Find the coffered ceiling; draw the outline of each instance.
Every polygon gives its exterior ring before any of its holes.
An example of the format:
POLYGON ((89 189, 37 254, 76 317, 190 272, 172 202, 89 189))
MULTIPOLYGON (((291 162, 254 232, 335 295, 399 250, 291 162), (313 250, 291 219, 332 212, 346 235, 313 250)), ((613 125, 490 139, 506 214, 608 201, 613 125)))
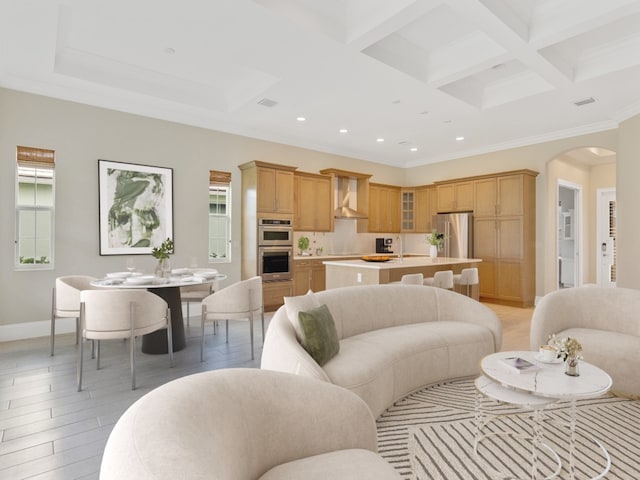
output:
POLYGON ((426 164, 463 156, 614 128, 623 120, 640 112, 640 0, 180 0, 0 0, 0 86, 153 117, 404 167, 426 164))

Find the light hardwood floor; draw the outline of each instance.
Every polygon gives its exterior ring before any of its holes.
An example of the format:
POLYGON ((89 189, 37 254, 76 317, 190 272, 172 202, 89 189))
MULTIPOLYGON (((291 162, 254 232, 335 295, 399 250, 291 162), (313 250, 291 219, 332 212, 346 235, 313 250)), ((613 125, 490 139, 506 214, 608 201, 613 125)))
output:
MULTIPOLYGON (((137 382, 138 388, 131 392, 128 362, 128 343, 123 341, 103 342, 101 370, 97 371, 93 362, 86 357, 83 392, 76 392, 76 349, 72 335, 61 335, 57 337, 55 357, 49 356, 49 338, 0 343, 0 479, 97 479, 103 449, 111 429, 123 412, 137 399, 154 388, 178 377, 212 369, 246 367, 258 367, 261 354, 261 336, 256 334, 255 361, 250 359, 249 335, 247 322, 230 322, 230 342, 225 344, 223 324, 219 334, 214 337, 210 328, 206 337, 205 363, 199 361, 199 329, 194 326, 199 322, 192 317, 191 327, 187 329, 187 348, 175 354, 175 368, 169 369, 167 356, 138 354, 137 382)), ((528 349, 528 333, 532 309, 522 309, 486 304, 496 312, 503 322, 504 330, 503 350, 528 349)), ((261 330, 256 322, 256 333, 261 330)))

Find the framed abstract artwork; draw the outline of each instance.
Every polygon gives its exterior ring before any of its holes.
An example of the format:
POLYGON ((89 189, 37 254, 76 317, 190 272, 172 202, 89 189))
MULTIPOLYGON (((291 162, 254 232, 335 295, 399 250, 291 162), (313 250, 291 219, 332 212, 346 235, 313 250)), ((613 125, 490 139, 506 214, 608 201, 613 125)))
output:
POLYGON ((99 198, 99 229, 100 255, 117 255, 150 254, 153 247, 159 246, 167 237, 173 239, 173 169, 104 160, 98 160, 99 198))

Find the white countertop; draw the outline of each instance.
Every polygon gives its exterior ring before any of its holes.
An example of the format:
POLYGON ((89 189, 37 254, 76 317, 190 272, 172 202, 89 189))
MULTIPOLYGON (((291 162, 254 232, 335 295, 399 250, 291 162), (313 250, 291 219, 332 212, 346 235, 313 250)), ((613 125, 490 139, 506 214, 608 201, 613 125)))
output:
MULTIPOLYGON (((294 255, 294 260, 335 260, 359 258, 363 256, 374 256, 385 255, 393 258, 397 257, 397 253, 383 254, 385 253, 327 253, 329 254, 315 255, 300 255, 298 254, 294 255)), ((420 253, 406 253, 404 258, 413 257, 425 257, 429 258, 428 254, 420 253)))
POLYGON ((482 259, 466 258, 440 257, 432 258, 428 256, 409 256, 402 259, 396 258, 392 258, 388 261, 384 262, 368 262, 360 259, 346 260, 330 260, 322 262, 326 265, 346 267, 367 268, 381 270, 385 270, 406 267, 417 267, 441 265, 451 265, 482 262, 482 259))

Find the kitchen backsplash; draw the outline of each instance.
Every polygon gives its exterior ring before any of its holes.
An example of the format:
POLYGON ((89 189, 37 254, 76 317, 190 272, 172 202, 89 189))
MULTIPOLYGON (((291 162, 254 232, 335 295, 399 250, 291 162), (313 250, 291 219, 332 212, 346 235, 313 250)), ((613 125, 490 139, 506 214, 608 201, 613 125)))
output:
POLYGON ((298 241, 300 237, 305 236, 309 238, 309 250, 314 256, 318 248, 323 248, 323 255, 332 254, 366 254, 375 252, 375 238, 393 238, 392 249, 394 253, 399 253, 397 237, 400 235, 403 242, 403 252, 410 253, 421 253, 428 254, 428 246, 425 233, 418 234, 406 233, 402 234, 394 233, 381 234, 377 233, 357 233, 356 222, 352 219, 335 219, 335 225, 334 232, 294 232, 294 254, 299 256, 298 241))

